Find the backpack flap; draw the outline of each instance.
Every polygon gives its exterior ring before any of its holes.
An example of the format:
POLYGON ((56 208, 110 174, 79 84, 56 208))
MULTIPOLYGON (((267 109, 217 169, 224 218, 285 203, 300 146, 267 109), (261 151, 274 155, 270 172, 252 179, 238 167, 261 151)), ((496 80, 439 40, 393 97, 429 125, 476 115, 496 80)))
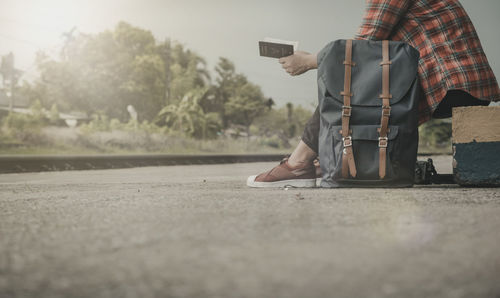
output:
MULTIPOLYGON (((351 106, 381 106, 382 103, 378 95, 382 93, 382 68, 380 64, 382 60, 382 47, 381 42, 365 40, 354 40, 352 47, 352 59, 355 64, 352 68, 352 91, 351 106)), ((391 94, 390 105, 395 104, 400 101, 409 90, 414 82, 416 78, 418 66, 419 52, 408 44, 402 42, 390 41, 389 53, 391 58, 391 72, 399 74, 390 77, 391 94)), ((346 40, 337 40, 327 45, 318 55, 319 68, 318 69, 318 77, 322 82, 330 96, 342 104, 343 100, 341 93, 344 87, 344 61, 346 40)))

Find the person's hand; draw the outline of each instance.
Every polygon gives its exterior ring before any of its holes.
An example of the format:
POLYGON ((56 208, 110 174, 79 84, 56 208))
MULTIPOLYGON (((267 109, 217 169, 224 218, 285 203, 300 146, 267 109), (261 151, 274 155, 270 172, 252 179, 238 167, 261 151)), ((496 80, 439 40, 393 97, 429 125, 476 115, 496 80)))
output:
POLYGON ((279 59, 279 62, 282 66, 290 75, 295 76, 302 74, 306 72, 311 69, 317 68, 317 55, 311 54, 307 52, 301 51, 297 51, 292 55, 285 57, 279 59))

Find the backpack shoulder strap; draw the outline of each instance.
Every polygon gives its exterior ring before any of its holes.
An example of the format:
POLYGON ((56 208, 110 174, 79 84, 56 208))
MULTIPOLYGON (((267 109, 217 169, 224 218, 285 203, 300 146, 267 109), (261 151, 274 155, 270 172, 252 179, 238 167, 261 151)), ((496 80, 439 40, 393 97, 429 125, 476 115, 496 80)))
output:
POLYGON ((343 95, 344 103, 342 111, 342 131, 341 131, 343 142, 342 172, 342 178, 348 178, 349 173, 353 178, 357 175, 352 145, 352 139, 349 124, 352 109, 351 104, 351 98, 353 95, 351 92, 351 69, 355 64, 352 60, 352 47, 353 39, 346 40, 345 57, 344 65, 345 65, 344 90, 339 94, 343 95))
POLYGON ((383 60, 380 64, 382 67, 382 94, 379 96, 382 100, 382 106, 381 125, 379 131, 379 175, 380 179, 385 178, 386 174, 386 160, 388 140, 387 134, 388 132, 388 126, 391 108, 390 105, 390 99, 393 97, 390 93, 390 66, 392 62, 389 59, 389 41, 385 39, 382 43, 383 60))

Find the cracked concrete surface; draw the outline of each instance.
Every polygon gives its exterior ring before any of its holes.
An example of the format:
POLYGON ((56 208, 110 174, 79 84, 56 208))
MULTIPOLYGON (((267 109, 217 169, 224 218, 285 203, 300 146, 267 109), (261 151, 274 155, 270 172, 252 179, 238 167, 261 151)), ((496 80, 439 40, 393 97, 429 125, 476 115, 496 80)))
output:
MULTIPOLYGON (((500 297, 500 188, 462 188, 455 186, 421 186, 408 189, 250 189, 245 186, 246 177, 272 167, 273 163, 157 167, 111 170, 15 174, 0 175, 0 297, 500 297)), ((435 162, 441 172, 451 172, 451 157, 436 157, 435 162)))

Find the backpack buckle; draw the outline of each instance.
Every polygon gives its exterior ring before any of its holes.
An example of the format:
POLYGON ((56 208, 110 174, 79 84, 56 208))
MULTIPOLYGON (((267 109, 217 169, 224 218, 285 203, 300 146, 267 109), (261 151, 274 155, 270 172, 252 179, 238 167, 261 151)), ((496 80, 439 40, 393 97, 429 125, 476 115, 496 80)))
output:
POLYGON ((347 147, 351 147, 352 145, 352 137, 350 136, 346 136, 348 137, 343 137, 342 140, 343 140, 343 144, 344 148, 347 147))
POLYGON ((378 138, 379 142, 379 147, 382 148, 387 148, 388 144, 388 137, 380 137, 378 138))
POLYGON ((342 106, 343 110, 342 111, 342 116, 345 117, 349 117, 351 116, 351 112, 352 108, 351 106, 342 106))
POLYGON ((382 116, 385 117, 389 117, 391 113, 391 107, 389 106, 382 106, 382 116))

